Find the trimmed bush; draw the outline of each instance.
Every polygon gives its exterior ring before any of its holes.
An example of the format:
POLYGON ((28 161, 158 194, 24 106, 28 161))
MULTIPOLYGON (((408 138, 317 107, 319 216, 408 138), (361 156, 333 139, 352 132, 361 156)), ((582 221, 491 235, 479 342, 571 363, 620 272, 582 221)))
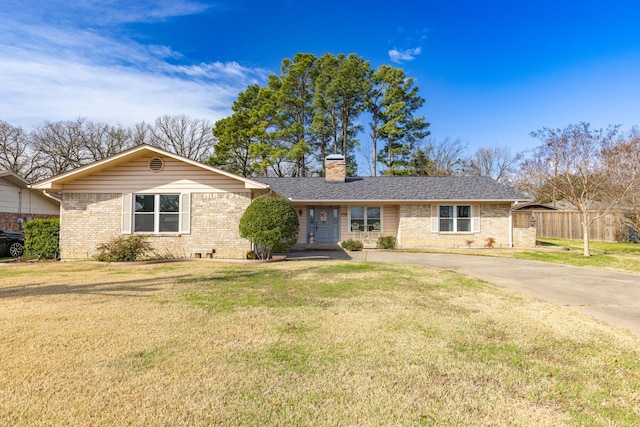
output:
POLYGON ((96 259, 103 262, 129 262, 143 260, 146 254, 153 251, 153 247, 145 235, 132 234, 130 235, 125 235, 114 238, 105 243, 101 244, 96 247, 99 253, 96 259))
POLYGON ((377 248, 382 249, 395 249, 397 242, 396 238, 393 236, 380 236, 377 241, 377 248))
POLYGON ((255 256, 259 259, 270 259, 272 251, 285 251, 289 249, 297 242, 299 226, 298 216, 296 212, 286 199, 272 195, 264 195, 253 200, 241 217, 239 224, 240 237, 247 239, 253 243, 255 256))
POLYGON ((350 239, 345 241, 341 242, 341 246, 345 249, 351 251, 359 251, 363 250, 363 244, 362 242, 357 240, 350 239))
POLYGON ((58 218, 50 218, 48 219, 36 219, 29 221, 24 224, 25 243, 25 255, 36 256, 42 259, 55 259, 59 251, 59 238, 60 222, 58 218))

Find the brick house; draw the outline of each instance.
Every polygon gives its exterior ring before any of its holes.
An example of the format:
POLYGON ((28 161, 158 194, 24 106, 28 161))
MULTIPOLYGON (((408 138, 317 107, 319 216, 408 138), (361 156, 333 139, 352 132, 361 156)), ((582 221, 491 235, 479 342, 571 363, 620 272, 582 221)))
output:
POLYGON ((395 236, 399 248, 428 248, 483 247, 489 238, 493 239, 496 247, 535 247, 535 230, 527 228, 519 229, 512 227, 511 204, 523 198, 507 187, 488 177, 416 177, 402 176, 346 177, 346 164, 343 156, 330 154, 325 161, 326 178, 255 178, 261 182, 267 184, 272 191, 288 199, 300 215, 300 225, 298 245, 333 243, 351 239, 363 241, 366 247, 375 247, 379 236, 395 236))
POLYGON ((363 240, 367 246, 374 246, 378 235, 396 236, 400 247, 464 246, 471 239, 480 247, 484 238, 492 237, 499 246, 533 246, 535 239, 529 231, 515 232, 511 225, 511 205, 519 197, 491 179, 468 177, 390 177, 346 178, 344 159, 340 156, 327 157, 327 178, 245 178, 148 145, 140 145, 108 158, 37 183, 32 187, 62 194, 60 244, 62 259, 92 258, 97 245, 121 234, 142 233, 147 235, 158 252, 177 257, 208 256, 216 258, 244 258, 252 245, 239 236, 238 226, 240 217, 255 196, 272 192, 289 199, 300 218, 299 245, 333 244, 352 238, 363 240))
POLYGON ((31 189, 28 182, 16 174, 8 171, 0 171, 0 229, 10 231, 21 231, 23 223, 29 220, 39 218, 47 218, 58 217, 60 208, 60 201, 55 198, 40 191, 31 189))

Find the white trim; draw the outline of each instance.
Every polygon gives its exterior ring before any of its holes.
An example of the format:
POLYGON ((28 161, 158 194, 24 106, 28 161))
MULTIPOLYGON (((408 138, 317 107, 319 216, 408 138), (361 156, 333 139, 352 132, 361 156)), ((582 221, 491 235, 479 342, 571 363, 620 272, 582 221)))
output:
MULTIPOLYGON (((508 203, 512 204, 513 199, 473 199, 465 200, 453 199, 449 200, 441 199, 343 199, 296 199, 288 198, 286 199, 292 203, 321 204, 339 204, 343 205, 348 204, 365 204, 369 205, 384 204, 417 204, 434 203, 438 204, 449 205, 453 204, 460 205, 468 205, 476 203, 497 203, 504 204, 508 203)), ((277 193, 274 189, 272 191, 277 193)))
POLYGON ((179 232, 185 234, 190 234, 190 211, 191 193, 181 193, 180 196, 180 204, 179 213, 180 211, 179 220, 179 232))
POLYGON ((436 204, 431 204, 431 233, 435 233, 434 234, 439 232, 439 206, 436 204))
POLYGON ((142 144, 106 158, 39 182, 32 185, 32 187, 38 189, 61 190, 63 185, 74 181, 79 177, 91 174, 93 171, 97 172, 130 160, 138 157, 144 152, 172 158, 179 161, 243 182, 246 189, 269 189, 268 185, 257 181, 234 174, 199 162, 146 144, 142 144))
POLYGON ((514 246, 513 226, 513 215, 512 217, 513 210, 511 209, 509 209, 509 247, 513 248, 514 246))
POLYGON ((122 195, 122 228, 121 230, 122 234, 132 234, 132 211, 133 213, 132 206, 132 193, 127 193, 122 195))
POLYGON ((140 193, 131 193, 131 221, 130 221, 132 230, 131 233, 138 234, 148 234, 152 235, 165 234, 178 234, 183 233, 181 224, 183 211, 182 205, 183 199, 183 194, 171 192, 140 192, 140 193), (149 212, 145 213, 140 212, 136 214, 135 209, 135 196, 154 196, 154 209, 153 213, 149 212), (160 217, 162 213, 174 215, 177 215, 178 223, 177 231, 160 231, 160 217), (136 215, 153 215, 153 231, 135 231, 135 221, 136 215), (178 202, 179 204, 177 212, 161 212, 160 209, 161 205, 160 200, 160 196, 178 196, 178 202))
POLYGON ((472 208, 472 232, 477 233, 481 232, 481 212, 480 205, 473 205, 472 208))
POLYGON ((378 208, 380 212, 380 216, 379 220, 380 224, 380 229, 378 232, 382 233, 384 229, 384 210, 382 205, 368 204, 355 204, 353 205, 347 205, 348 218, 347 223, 347 229, 349 233, 353 233, 351 226, 352 219, 351 218, 351 209, 353 208, 360 207, 364 209, 364 221, 366 225, 371 225, 368 221, 368 208, 378 208))
MULTIPOLYGON (((480 231, 475 229, 475 225, 474 227, 475 219, 474 212, 478 207, 477 205, 461 204, 442 204, 436 206, 437 223, 437 227, 438 233, 445 234, 472 234, 477 233, 480 231), (444 231, 440 230, 440 208, 445 206, 452 208, 452 217, 444 219, 451 219, 453 226, 454 230, 450 231, 444 231), (457 230, 458 226, 458 219, 469 219, 469 226, 470 230, 461 231, 457 230), (469 207, 470 211, 470 217, 458 217, 458 207, 469 207)), ((433 209, 432 212, 433 215, 433 209)))

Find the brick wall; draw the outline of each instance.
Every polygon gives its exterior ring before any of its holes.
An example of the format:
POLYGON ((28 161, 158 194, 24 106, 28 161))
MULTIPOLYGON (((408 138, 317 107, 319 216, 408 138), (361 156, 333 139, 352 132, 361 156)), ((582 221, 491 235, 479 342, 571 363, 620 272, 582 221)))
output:
POLYGON ((190 256, 195 249, 215 249, 214 258, 225 258, 229 259, 240 258, 246 258, 246 253, 251 250, 250 242, 240 237, 238 228, 240 219, 244 212, 251 202, 251 197, 249 193, 193 193, 191 197, 191 233, 188 248, 192 251, 186 256, 190 256))
POLYGON ((118 193, 66 193, 62 195, 60 237, 60 254, 62 259, 87 259, 95 256, 97 245, 121 234, 122 210, 122 194, 118 193))
POLYGON ((473 241, 470 247, 484 247, 487 238, 495 239, 494 247, 509 247, 510 243, 509 231, 510 227, 509 218, 510 204, 487 204, 473 205, 480 207, 480 231, 471 233, 432 233, 431 204, 399 205, 398 247, 403 248, 424 248, 433 247, 447 248, 468 247, 467 241, 473 241))
MULTIPOLYGON (((0 212, 0 229, 8 231, 21 231, 21 227, 19 222, 17 222, 18 214, 16 213, 4 212, 0 212)), ((34 219, 57 218, 57 215, 33 214, 22 214, 22 220, 25 221, 29 218, 34 219)))
POLYGON ((514 247, 519 248, 534 248, 536 243, 536 229, 533 227, 522 228, 514 228, 513 231, 514 247))
MULTIPOLYGON (((196 252, 215 250, 214 258, 245 258, 247 252, 251 249, 249 241, 240 238, 238 230, 239 219, 251 201, 250 193, 191 193, 191 206, 190 233, 149 235, 149 239, 157 253, 162 255, 183 258, 191 257, 196 252)), ((121 235, 122 219, 122 193, 67 193, 62 196, 60 244, 62 259, 84 259, 96 257, 96 245, 121 235)))

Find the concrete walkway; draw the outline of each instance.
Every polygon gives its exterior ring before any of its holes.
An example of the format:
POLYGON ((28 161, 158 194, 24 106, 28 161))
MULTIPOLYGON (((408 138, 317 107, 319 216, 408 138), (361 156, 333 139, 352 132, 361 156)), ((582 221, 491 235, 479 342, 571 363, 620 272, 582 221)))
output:
POLYGON ((447 254, 433 254, 374 251, 348 252, 336 251, 319 253, 309 252, 291 253, 289 258, 320 256, 339 259, 347 259, 410 264, 442 268, 454 271, 483 280, 490 283, 520 291, 534 296, 546 301, 567 306, 618 327, 627 328, 640 336, 640 274, 624 273, 584 267, 578 267, 542 262, 493 257, 447 254))

